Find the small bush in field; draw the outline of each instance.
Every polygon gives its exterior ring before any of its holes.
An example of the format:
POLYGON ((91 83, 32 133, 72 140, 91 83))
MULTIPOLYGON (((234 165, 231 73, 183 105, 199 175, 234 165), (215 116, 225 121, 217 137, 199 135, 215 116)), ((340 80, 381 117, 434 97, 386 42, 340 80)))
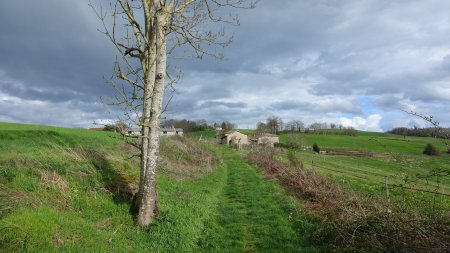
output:
POLYGON ((434 145, 431 144, 427 144, 423 152, 423 154, 430 155, 438 155, 439 153, 439 152, 434 145))
POLYGON ((320 148, 315 142, 313 145, 313 151, 317 153, 321 152, 320 151, 320 148))

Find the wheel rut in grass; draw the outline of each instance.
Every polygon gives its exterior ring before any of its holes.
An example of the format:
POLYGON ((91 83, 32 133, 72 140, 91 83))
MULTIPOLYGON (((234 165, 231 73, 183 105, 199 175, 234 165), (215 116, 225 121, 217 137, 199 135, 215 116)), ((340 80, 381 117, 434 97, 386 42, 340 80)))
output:
POLYGON ((289 219, 289 215, 287 211, 282 209, 280 189, 275 183, 267 181, 255 168, 244 162, 240 156, 234 151, 223 149, 221 155, 227 171, 226 185, 224 186, 223 193, 219 200, 217 216, 219 229, 220 237, 214 250, 224 250, 228 252, 294 252, 299 251, 299 244, 298 235, 295 231, 292 223, 289 219))

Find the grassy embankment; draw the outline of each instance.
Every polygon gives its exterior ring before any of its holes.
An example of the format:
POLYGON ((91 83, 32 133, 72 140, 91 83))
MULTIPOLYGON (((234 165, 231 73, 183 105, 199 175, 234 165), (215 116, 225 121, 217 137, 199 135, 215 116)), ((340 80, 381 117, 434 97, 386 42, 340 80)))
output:
POLYGON ((162 148, 163 165, 158 179, 159 201, 159 215, 149 230, 136 227, 129 211, 131 193, 136 190, 138 178, 138 162, 136 158, 126 159, 135 151, 111 133, 41 126, 0 123, 0 251, 7 252, 148 252, 241 251, 259 252, 270 251, 313 251, 317 249, 301 239, 301 234, 314 229, 300 214, 298 204, 294 199, 285 196, 277 184, 267 181, 252 167, 246 164, 232 150, 220 149, 213 154, 195 140, 183 139, 172 139, 163 141, 162 148), (223 164, 215 166, 216 157, 223 160, 223 164))

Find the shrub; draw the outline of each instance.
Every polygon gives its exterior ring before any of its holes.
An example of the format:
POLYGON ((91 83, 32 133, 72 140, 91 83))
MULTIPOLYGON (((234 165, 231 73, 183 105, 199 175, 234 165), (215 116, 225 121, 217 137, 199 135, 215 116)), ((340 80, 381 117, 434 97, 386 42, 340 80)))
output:
POLYGON ((423 152, 423 154, 430 155, 438 155, 439 153, 439 152, 434 145, 431 144, 427 144, 423 152))
POLYGON ((321 152, 320 151, 320 148, 315 142, 313 145, 313 151, 317 153, 321 152))

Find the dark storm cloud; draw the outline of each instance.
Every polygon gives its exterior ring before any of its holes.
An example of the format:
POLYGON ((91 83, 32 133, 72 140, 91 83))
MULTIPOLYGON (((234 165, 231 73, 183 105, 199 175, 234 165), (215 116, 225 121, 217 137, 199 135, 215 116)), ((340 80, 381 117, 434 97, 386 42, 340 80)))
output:
MULTIPOLYGON (((254 10, 238 10, 241 26, 225 28, 234 38, 234 43, 225 49, 215 48, 227 57, 223 61, 207 58, 202 60, 170 58, 170 66, 182 68, 183 78, 175 85, 176 91, 166 113, 167 117, 176 118, 205 119, 211 122, 229 120, 246 127, 275 114, 286 120, 301 119, 308 123, 316 121, 345 122, 370 129, 388 128, 411 121, 400 109, 415 110, 439 116, 442 123, 449 124, 450 86, 450 2, 444 0, 418 1, 401 1, 354 0, 344 1, 312 0, 290 0, 282 1, 262 0, 254 10), (339 118, 341 114, 349 115, 348 118, 339 118)), ((117 110, 109 114, 99 102, 99 96, 110 96, 114 94, 101 77, 110 75, 115 53, 109 41, 96 29, 102 26, 88 6, 88 1, 56 0, 27 1, 1 0, 0 5, 0 121, 43 123, 67 126, 88 126, 93 120, 110 118, 118 114, 117 110), (16 110, 24 111, 21 115, 14 114, 16 110), (69 119, 53 115, 69 115, 69 119)), ((175 56, 185 55, 189 48, 180 48, 175 56)))
MULTIPOLYGON (((114 55, 110 47, 96 30, 99 24, 83 17, 88 2, 74 4, 69 0, 17 1, 8 0, 0 2, 0 21, 2 32, 0 40, 0 68, 10 77, 23 83, 27 90, 15 89, 22 97, 24 92, 29 92, 31 97, 42 95, 42 99, 51 100, 62 100, 53 94, 64 93, 60 90, 67 90, 66 94, 71 93, 75 99, 83 99, 87 96, 98 96, 109 92, 101 76, 111 72, 112 62, 114 55), (48 90, 50 91, 37 93, 36 89, 48 90), (49 90, 56 88, 55 92, 49 90)), ((10 88, 10 92, 15 90, 10 88)))
MULTIPOLYGON (((56 88, 46 89, 38 89, 31 87, 26 87, 22 85, 16 83, 12 83, 4 82, 5 83, 0 83, 0 87, 3 92, 7 95, 14 96, 26 100, 36 100, 57 102, 68 101, 76 98, 80 94, 74 90, 60 89, 56 88)), ((85 96, 78 98, 85 98, 85 96)))

